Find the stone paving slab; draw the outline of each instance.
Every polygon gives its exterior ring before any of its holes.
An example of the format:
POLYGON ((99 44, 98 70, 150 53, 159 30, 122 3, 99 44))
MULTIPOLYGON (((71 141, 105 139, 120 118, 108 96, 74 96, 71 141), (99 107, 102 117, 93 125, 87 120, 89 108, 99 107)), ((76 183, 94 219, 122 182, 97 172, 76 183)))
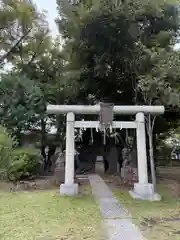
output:
POLYGON ((89 175, 89 179, 91 184, 93 193, 100 204, 100 209, 102 214, 104 218, 126 218, 131 217, 131 215, 128 211, 128 210, 123 207, 123 206, 119 201, 114 195, 110 189, 105 183, 104 181, 100 176, 96 175, 89 175))
POLYGON ((105 183, 103 179, 98 175, 97 174, 93 174, 88 176, 92 189, 92 191, 95 197, 99 203, 101 213, 104 218, 105 222, 105 228, 107 232, 107 234, 108 240, 145 240, 142 236, 139 230, 135 226, 132 222, 132 218, 130 213, 129 212, 120 202, 114 195, 110 189, 105 183))
POLYGON ((102 198, 104 199, 100 199, 100 209, 102 214, 104 218, 131 218, 131 214, 128 211, 128 210, 123 207, 122 204, 120 204, 119 200, 112 198, 102 198))
MULTIPOLYGON (((112 192, 108 192, 104 189, 99 189, 98 191, 98 187, 97 189, 93 189, 92 191, 97 198, 98 196, 98 199, 107 198, 114 198, 114 196, 112 192)), ((99 186, 98 184, 99 188, 101 188, 100 184, 99 186)))
POLYGON ((127 219, 106 219, 105 222, 105 226, 107 230, 108 228, 107 234, 108 240, 145 240, 138 229, 133 223, 132 225, 132 221, 127 219))

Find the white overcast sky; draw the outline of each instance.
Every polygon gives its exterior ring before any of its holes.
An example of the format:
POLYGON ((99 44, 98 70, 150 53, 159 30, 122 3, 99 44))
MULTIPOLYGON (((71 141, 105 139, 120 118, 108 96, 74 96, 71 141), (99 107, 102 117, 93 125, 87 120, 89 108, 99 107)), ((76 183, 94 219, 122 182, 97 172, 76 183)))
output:
POLYGON ((56 0, 33 0, 36 5, 41 12, 43 10, 47 11, 47 19, 49 23, 50 30, 51 30, 53 35, 55 36, 58 33, 57 28, 55 22, 56 21, 54 21, 57 16, 56 4, 56 0))

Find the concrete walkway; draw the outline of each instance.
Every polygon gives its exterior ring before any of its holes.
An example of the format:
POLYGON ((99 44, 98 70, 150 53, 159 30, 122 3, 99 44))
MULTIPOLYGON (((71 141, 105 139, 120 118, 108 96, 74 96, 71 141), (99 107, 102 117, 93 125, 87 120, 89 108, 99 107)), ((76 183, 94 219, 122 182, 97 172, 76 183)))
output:
POLYGON ((101 212, 105 222, 105 228, 107 232, 107 239, 110 240, 145 240, 142 236, 139 230, 135 226, 132 222, 132 218, 130 213, 128 212, 114 195, 107 185, 106 185, 104 181, 99 175, 94 174, 92 175, 88 175, 88 178, 90 182, 92 189, 93 193, 95 197, 99 203, 101 212))

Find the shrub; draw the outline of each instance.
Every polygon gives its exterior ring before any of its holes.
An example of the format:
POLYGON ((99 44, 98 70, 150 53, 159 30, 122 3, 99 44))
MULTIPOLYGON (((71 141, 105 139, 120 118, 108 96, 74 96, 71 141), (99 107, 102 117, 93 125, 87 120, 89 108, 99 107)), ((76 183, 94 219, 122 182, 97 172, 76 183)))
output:
POLYGON ((35 148, 31 148, 33 147, 29 148, 23 148, 15 149, 12 154, 12 162, 8 170, 8 179, 11 181, 17 181, 28 177, 32 175, 37 173, 39 169, 40 165, 40 152, 35 148))
POLYGON ((17 144, 17 142, 14 137, 11 136, 8 132, 6 128, 2 126, 0 126, 0 177, 4 176, 8 178, 9 180, 13 181, 17 181, 24 178, 34 174, 36 174, 39 169, 40 165, 40 151, 39 151, 35 148, 14 148, 17 144))
POLYGON ((8 169, 12 162, 12 156, 13 148, 16 144, 16 140, 10 135, 5 127, 1 126, 0 127, 0 174, 6 174, 7 169, 8 169))

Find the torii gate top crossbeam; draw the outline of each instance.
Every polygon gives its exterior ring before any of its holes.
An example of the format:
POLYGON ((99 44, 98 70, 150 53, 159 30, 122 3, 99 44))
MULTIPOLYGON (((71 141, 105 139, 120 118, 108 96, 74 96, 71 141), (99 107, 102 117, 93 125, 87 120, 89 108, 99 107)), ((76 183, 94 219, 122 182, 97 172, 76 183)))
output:
MULTIPOLYGON (((74 112, 76 114, 99 114, 100 110, 100 105, 47 105, 47 113, 50 114, 61 114, 70 112, 74 112)), ((143 105, 143 106, 138 105, 126 106, 121 106, 115 105, 113 108, 113 112, 114 114, 131 115, 136 114, 140 112, 142 112, 146 114, 156 115, 160 115, 164 113, 165 109, 164 106, 147 106, 143 105)))

